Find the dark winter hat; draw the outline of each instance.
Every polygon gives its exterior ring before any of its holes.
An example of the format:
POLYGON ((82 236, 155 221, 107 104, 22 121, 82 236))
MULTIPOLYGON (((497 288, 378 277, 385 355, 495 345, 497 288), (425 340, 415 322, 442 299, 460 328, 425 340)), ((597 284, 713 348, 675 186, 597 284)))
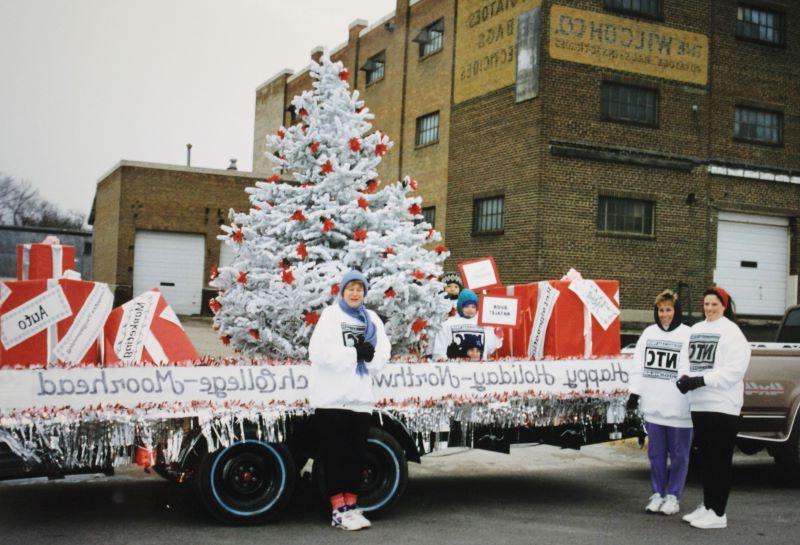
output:
POLYGON ((456 309, 459 315, 463 316, 462 310, 465 305, 471 305, 478 306, 478 298, 474 291, 469 289, 465 289, 460 292, 457 302, 456 309))
POLYGON ((664 328, 661 323, 658 314, 658 304, 654 305, 654 322, 659 328, 665 331, 672 331, 678 328, 683 323, 682 312, 682 308, 679 300, 676 298, 666 302, 672 302, 674 309, 674 315, 672 321, 668 327, 664 328))
POLYGON ((445 285, 450 284, 458 284, 459 288, 463 288, 463 284, 459 273, 455 272, 450 272, 444 274, 441 279, 441 280, 445 285))
POLYGON ((353 269, 347 272, 342 279, 339 286, 339 293, 343 295, 345 288, 347 284, 353 281, 359 282, 363 285, 364 289, 364 295, 366 296, 369 290, 369 282, 366 277, 359 271, 353 269))
POLYGON ((467 334, 462 341, 461 346, 465 354, 468 349, 476 348, 483 351, 483 343, 481 337, 478 335, 473 335, 467 334))

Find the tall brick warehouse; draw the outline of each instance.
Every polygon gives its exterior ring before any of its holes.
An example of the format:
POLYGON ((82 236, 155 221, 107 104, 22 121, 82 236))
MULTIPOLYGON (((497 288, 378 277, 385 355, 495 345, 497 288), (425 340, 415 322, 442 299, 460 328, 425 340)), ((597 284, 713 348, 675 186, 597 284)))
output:
MULTIPOLYGON (((702 288, 715 281, 729 288, 745 316, 772 318, 797 301, 800 233, 800 3, 787 0, 423 0, 398 0, 395 11, 369 27, 363 19, 351 23, 347 41, 329 52, 350 69, 350 85, 359 90, 376 117, 375 125, 397 143, 381 167, 380 177, 392 180, 409 173, 421 181, 420 195, 451 250, 450 269, 460 260, 492 255, 506 284, 558 277, 573 266, 589 277, 620 279, 624 322, 648 322, 653 294, 666 287, 680 290, 686 304, 699 313, 702 288)), ((295 73, 287 69, 257 88, 253 170, 265 172, 264 135, 292 121, 291 98, 311 85, 307 68, 295 73)))

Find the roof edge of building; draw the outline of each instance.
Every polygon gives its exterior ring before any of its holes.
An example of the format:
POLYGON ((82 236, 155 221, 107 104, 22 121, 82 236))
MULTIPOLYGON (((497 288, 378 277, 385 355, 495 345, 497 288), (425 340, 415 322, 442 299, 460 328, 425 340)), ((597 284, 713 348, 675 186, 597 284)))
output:
POLYGON ((98 179, 98 184, 122 167, 128 167, 185 172, 220 175, 225 176, 251 178, 257 179, 264 178, 265 174, 247 171, 220 169, 169 164, 137 161, 125 160, 121 160, 98 179))
POLYGON ((277 80, 285 75, 290 77, 294 72, 290 68, 285 68, 273 76, 269 79, 257 86, 256 91, 257 92, 268 86, 277 80))
POLYGON ((385 23, 391 20, 396 14, 396 10, 392 10, 391 12, 384 16, 379 19, 369 26, 363 29, 359 33, 359 38, 364 36, 373 30, 379 27, 385 23))

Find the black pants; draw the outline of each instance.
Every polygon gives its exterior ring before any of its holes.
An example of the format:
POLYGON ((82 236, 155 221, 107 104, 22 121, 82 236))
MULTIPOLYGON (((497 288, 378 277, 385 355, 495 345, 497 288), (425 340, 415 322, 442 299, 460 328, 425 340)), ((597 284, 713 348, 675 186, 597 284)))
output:
POLYGON ((316 409, 315 414, 316 426, 320 443, 320 458, 324 471, 326 485, 329 497, 342 493, 358 494, 371 419, 371 414, 337 409, 316 409))
POLYGON ((739 424, 739 417, 727 414, 714 412, 693 412, 692 417, 695 441, 699 452, 702 475, 704 505, 708 509, 713 509, 718 516, 722 516, 725 512, 730 491, 732 474, 732 460, 739 424))

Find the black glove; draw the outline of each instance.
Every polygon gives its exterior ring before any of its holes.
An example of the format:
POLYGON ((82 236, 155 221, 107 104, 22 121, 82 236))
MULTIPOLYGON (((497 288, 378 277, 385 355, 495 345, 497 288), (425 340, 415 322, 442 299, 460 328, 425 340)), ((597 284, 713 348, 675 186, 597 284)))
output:
POLYGON ((361 342, 355 345, 357 356, 357 360, 361 360, 367 362, 371 362, 374 356, 375 350, 374 346, 368 342, 361 342))
POLYGON ((638 407, 640 396, 634 393, 631 393, 627 401, 626 406, 627 411, 635 411, 638 407))
POLYGON ((447 348, 446 354, 448 359, 453 359, 461 357, 460 350, 460 346, 455 343, 451 343, 447 348))
POLYGON ((676 383, 677 388, 684 394, 695 389, 705 386, 704 377, 700 376, 692 377, 686 376, 688 375, 683 375, 676 383))

